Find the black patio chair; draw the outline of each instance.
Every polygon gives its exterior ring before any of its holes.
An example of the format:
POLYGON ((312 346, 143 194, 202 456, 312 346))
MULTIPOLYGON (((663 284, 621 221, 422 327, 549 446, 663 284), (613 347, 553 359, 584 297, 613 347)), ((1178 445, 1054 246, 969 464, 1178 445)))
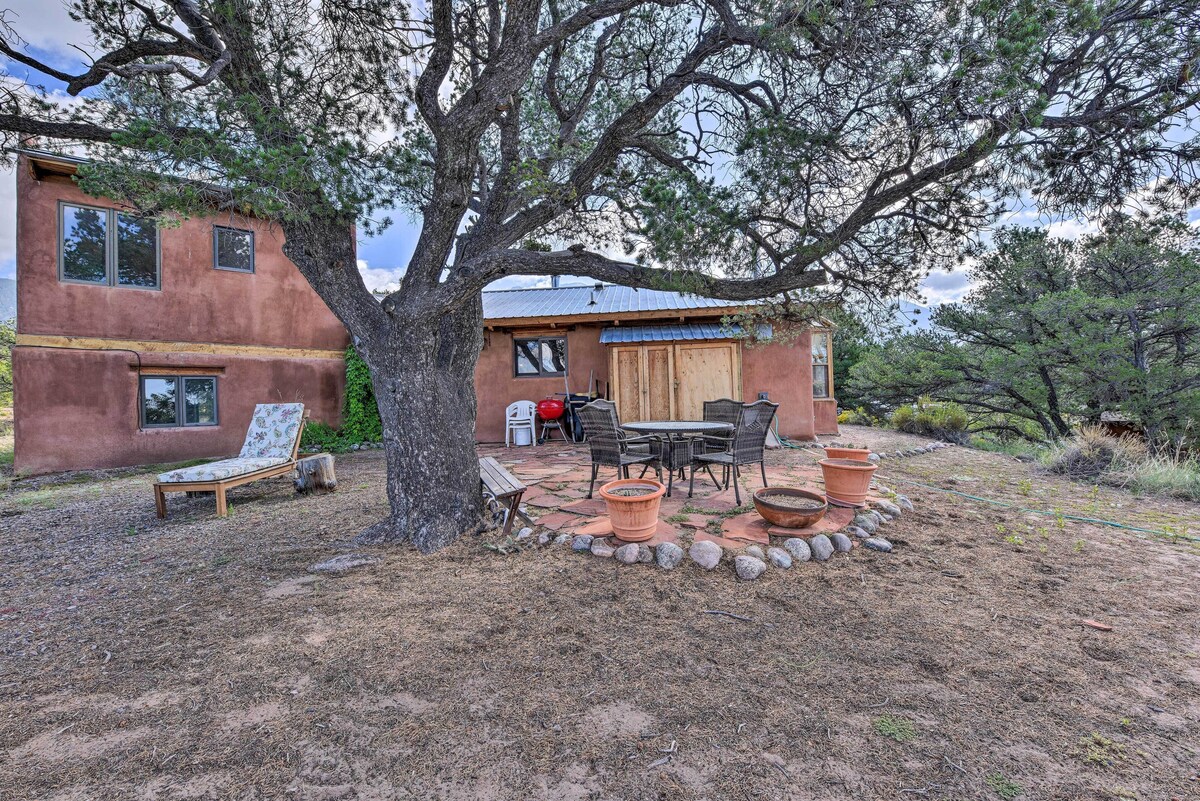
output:
POLYGON ((697 454, 690 472, 689 487, 689 497, 693 490, 696 464, 718 464, 722 466, 724 477, 724 488, 727 489, 731 479, 734 485, 736 502, 740 507, 740 491, 738 482, 739 466, 756 463, 760 464, 764 486, 768 486, 765 470, 765 441, 779 405, 763 399, 750 404, 743 405, 732 435, 727 438, 725 449, 720 452, 697 454))
POLYGON ((592 463, 591 476, 587 497, 592 499, 594 483, 600 466, 617 467, 618 477, 629 478, 629 465, 643 464, 642 477, 652 465, 656 470, 656 475, 661 479, 660 451, 657 438, 650 436, 632 437, 621 428, 615 404, 607 400, 599 399, 580 407, 578 413, 590 451, 592 463))
MULTIPOLYGON (((703 420, 707 422, 714 422, 725 423, 736 426, 744 404, 740 401, 726 398, 703 402, 703 420)), ((696 447, 698 453, 715 453, 724 451, 728 448, 729 434, 724 434, 703 436, 704 448, 696 447)))

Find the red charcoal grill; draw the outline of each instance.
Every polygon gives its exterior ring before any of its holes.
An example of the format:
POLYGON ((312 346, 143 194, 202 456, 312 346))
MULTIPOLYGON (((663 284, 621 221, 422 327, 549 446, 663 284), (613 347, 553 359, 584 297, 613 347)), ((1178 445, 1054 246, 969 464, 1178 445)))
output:
POLYGON ((547 441, 547 429, 557 429, 565 441, 568 439, 560 421, 565 411, 565 405, 563 401, 552 397, 547 397, 540 401, 536 406, 537 413, 543 422, 540 441, 547 441))

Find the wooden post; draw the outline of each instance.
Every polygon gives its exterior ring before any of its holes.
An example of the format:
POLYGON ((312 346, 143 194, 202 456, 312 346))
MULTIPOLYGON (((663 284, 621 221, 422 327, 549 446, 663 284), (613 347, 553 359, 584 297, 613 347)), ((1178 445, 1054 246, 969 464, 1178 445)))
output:
POLYGON ((334 458, 331 454, 323 453, 304 457, 297 462, 295 482, 296 491, 300 493, 334 491, 337 485, 334 458))

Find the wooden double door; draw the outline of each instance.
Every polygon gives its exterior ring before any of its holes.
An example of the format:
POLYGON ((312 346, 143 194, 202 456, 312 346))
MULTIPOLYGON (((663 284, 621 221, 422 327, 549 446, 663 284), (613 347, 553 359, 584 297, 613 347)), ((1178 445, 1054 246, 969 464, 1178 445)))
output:
POLYGON ((703 420, 703 402, 720 398, 741 399, 740 342, 704 342, 670 342, 612 346, 610 354, 610 375, 612 395, 622 422, 647 420, 703 420))

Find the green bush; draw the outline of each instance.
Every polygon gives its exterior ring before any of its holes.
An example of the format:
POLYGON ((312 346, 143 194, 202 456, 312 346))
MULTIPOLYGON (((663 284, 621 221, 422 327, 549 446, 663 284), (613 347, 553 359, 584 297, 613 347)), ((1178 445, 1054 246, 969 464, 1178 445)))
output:
POLYGON ((1200 462, 1181 451, 1162 453, 1154 453, 1143 439, 1130 435, 1112 436, 1099 426, 1080 426, 1072 439, 1050 451, 1045 458, 1046 467, 1052 472, 1080 480, 1094 481, 1125 487, 1139 494, 1160 495, 1200 501, 1200 462))
POLYGON ((321 422, 309 424, 306 428, 302 440, 302 448, 333 452, 344 452, 349 450, 351 445, 367 442, 378 442, 382 440, 382 425, 374 395, 369 368, 352 346, 345 352, 346 374, 346 385, 343 399, 342 424, 340 430, 321 422))
POLYGON ((866 426, 876 426, 880 425, 880 419, 874 416, 863 406, 861 406, 851 409, 846 409, 839 413, 838 418, 838 423, 842 424, 866 426))
POLYGON ((969 440, 968 430, 969 420, 967 413, 961 406, 952 402, 936 402, 922 396, 915 404, 901 406, 894 411, 890 419, 891 426, 904 432, 957 443, 964 444, 969 440))

